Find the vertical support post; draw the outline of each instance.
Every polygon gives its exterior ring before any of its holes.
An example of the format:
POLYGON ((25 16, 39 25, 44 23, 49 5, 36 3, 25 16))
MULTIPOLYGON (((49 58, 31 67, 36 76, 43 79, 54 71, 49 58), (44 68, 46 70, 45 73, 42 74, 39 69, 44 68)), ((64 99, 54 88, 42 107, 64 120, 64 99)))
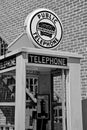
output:
POLYGON ((5 130, 5 127, 3 127, 3 130, 5 130))
POLYGON ((82 113, 81 98, 81 91, 80 76, 80 59, 74 58, 70 58, 69 61, 68 66, 69 64, 69 86, 68 86, 69 88, 69 92, 70 96, 69 94, 70 100, 69 98, 70 102, 69 100, 70 104, 70 108, 68 109, 69 111, 68 117, 70 113, 71 118, 70 116, 71 120, 68 122, 70 125, 70 129, 68 130, 80 130, 84 129, 82 127, 82 113))
POLYGON ((26 79, 26 69, 25 62, 23 58, 22 54, 18 56, 17 55, 16 62, 16 98, 15 113, 15 130, 25 130, 25 93, 26 79))
POLYGON ((71 108, 70 95, 70 88, 69 75, 69 70, 66 70, 66 102, 67 114, 66 112, 67 116, 67 130, 71 130, 71 108))
POLYGON ((62 69, 62 104, 63 116, 63 130, 66 130, 65 123, 65 80, 64 69, 62 69))
POLYGON ((50 130, 54 130, 54 121, 53 108, 53 102, 54 98, 53 100, 53 93, 54 95, 53 90, 53 86, 54 88, 53 83, 53 76, 51 72, 51 81, 49 82, 51 82, 50 95, 50 125, 51 123, 50 127, 51 125, 50 130))

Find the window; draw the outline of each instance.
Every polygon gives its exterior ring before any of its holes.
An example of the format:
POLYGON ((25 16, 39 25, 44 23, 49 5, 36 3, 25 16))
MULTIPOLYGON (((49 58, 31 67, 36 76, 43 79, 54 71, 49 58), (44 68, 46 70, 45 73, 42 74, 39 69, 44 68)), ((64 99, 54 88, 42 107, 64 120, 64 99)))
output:
POLYGON ((0 55, 2 55, 6 54, 8 44, 0 37, 0 45, 1 49, 0 47, 1 51, 0 49, 0 55))
POLYGON ((11 71, 5 72, 1 74, 0 75, 0 130, 14 130, 15 120, 15 83, 16 85, 15 80, 15 70, 13 70, 11 71))
POLYGON ((36 113, 37 99, 37 94, 38 90, 37 92, 38 86, 38 76, 30 76, 26 78, 26 111, 25 124, 26 130, 31 130, 29 129, 33 130, 34 120, 36 117, 36 113))

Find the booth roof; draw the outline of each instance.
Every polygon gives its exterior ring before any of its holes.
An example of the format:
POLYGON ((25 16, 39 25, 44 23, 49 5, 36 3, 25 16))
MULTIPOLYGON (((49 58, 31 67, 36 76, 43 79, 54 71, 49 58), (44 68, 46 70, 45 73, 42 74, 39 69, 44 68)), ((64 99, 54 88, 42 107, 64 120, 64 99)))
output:
POLYGON ((44 49, 30 48, 23 47, 18 49, 17 49, 2 56, 0 56, 0 60, 6 57, 9 57, 13 55, 16 55, 23 52, 26 53, 35 54, 44 55, 45 57, 45 55, 57 57, 62 57, 67 58, 71 57, 72 58, 76 58, 80 59, 83 58, 81 54, 74 53, 61 51, 57 50, 52 50, 44 49))

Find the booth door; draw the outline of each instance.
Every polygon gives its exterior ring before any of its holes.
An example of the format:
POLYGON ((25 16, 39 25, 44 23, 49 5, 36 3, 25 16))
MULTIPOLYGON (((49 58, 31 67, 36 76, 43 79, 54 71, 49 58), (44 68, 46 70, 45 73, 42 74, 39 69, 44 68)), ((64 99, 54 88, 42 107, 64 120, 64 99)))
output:
POLYGON ((16 71, 14 70, 8 71, 10 70, 5 70, 5 71, 1 73, 0 71, 0 130, 15 130, 15 104, 16 100, 15 102, 16 88, 16 71))
POLYGON ((38 76, 32 75, 34 76, 30 75, 32 76, 28 76, 26 79, 26 110, 25 114, 26 112, 25 121, 25 128, 26 126, 25 130, 36 130, 36 118, 37 108, 36 110, 37 104, 37 95, 38 81, 38 76))
POLYGON ((26 79, 26 105, 25 126, 25 130, 67 130, 66 125, 66 115, 65 117, 66 111, 66 94, 65 85, 66 75, 64 70, 60 69, 46 68, 38 67, 37 70, 39 71, 37 71, 33 68, 35 70, 27 70, 26 79))
POLYGON ((52 72, 53 86, 53 114, 54 112, 53 116, 54 122, 53 120, 54 126, 53 124, 54 130, 67 130, 67 124, 66 109, 66 71, 61 69, 58 69, 52 72))

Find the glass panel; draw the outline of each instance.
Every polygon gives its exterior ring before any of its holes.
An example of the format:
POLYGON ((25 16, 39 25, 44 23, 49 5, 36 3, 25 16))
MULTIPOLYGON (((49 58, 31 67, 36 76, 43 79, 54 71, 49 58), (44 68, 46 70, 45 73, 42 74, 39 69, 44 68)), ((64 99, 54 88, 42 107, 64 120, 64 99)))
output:
POLYGON ((54 113, 54 130, 58 130, 56 129, 60 130, 63 130, 63 114, 62 101, 63 97, 61 96, 63 96, 62 89, 62 70, 54 70, 53 73, 53 95, 54 105, 53 109, 54 113))
POLYGON ((15 70, 14 70, 0 74, 0 130, 14 130, 15 118, 15 103, 14 105, 15 99, 15 90, 16 92, 15 87, 16 89, 15 83, 16 85, 15 76, 15 70))
POLYGON ((37 95, 38 81, 38 76, 37 75, 35 76, 36 75, 32 76, 29 75, 29 78, 27 75, 26 82, 26 110, 25 114, 26 112, 25 121, 25 130, 34 130, 34 125, 32 124, 35 124, 35 120, 34 120, 36 117, 36 106, 37 102, 36 104, 37 99, 37 95))
POLYGON ((15 107, 13 106, 0 106, 0 125, 14 125, 14 122, 15 118, 14 120, 15 114, 15 107))
POLYGON ((53 78, 53 97, 54 105, 53 109, 54 113, 54 130, 58 130, 56 129, 61 130, 67 130, 67 124, 66 120, 67 122, 66 112, 67 108, 66 110, 66 71, 62 70, 63 69, 59 70, 61 69, 55 69, 57 70, 53 70, 52 74, 53 78))
POLYGON ((5 72, 7 73, 0 74, 0 102, 14 102, 15 100, 15 75, 14 71, 9 71, 11 72, 5 72))

